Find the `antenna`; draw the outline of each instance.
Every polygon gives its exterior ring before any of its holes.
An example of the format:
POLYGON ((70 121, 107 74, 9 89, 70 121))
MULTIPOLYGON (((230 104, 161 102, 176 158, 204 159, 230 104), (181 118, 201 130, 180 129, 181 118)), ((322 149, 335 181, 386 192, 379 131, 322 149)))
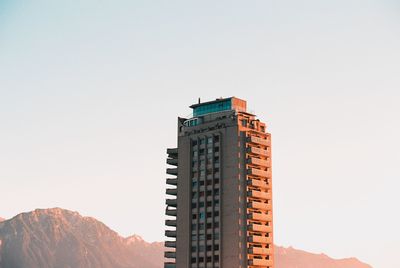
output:
POLYGON ((202 103, 201 102, 200 96, 198 99, 198 104, 202 103))

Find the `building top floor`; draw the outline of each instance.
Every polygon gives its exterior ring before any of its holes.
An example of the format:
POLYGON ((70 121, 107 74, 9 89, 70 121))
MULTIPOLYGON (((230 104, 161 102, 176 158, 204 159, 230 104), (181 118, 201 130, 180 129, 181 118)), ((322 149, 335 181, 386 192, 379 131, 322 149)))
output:
POLYGON ((199 103, 190 106, 193 110, 193 116, 195 117, 205 115, 210 113, 214 113, 218 112, 227 111, 233 110, 237 112, 246 112, 247 108, 247 102, 244 100, 235 97, 231 97, 229 98, 220 98, 215 100, 202 103, 201 103, 199 98, 199 103))

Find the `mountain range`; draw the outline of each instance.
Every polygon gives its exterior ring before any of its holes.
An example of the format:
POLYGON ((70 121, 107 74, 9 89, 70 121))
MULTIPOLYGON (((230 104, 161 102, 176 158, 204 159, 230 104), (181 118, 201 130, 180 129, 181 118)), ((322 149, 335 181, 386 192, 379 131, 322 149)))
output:
MULTIPOLYGON (((8 220, 0 219, 0 268, 162 268, 164 247, 162 242, 148 243, 139 236, 135 235, 124 238, 101 222, 91 217, 83 217, 79 213, 59 208, 51 209, 38 209, 34 211, 20 214, 8 220)), ((372 268, 354 258, 335 260, 323 254, 314 254, 292 248, 276 247, 275 252, 276 268, 372 268)))

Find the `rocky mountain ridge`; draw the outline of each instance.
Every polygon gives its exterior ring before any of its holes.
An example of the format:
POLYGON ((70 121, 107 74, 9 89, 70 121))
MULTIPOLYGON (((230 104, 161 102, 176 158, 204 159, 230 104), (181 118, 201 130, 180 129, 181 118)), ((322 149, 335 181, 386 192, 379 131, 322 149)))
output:
MULTIPOLYGON (((99 221, 91 217, 83 217, 79 213, 57 208, 51 209, 38 209, 34 211, 20 214, 8 220, 0 221, 0 268, 128 268, 162 268, 164 247, 162 242, 148 243, 139 236, 135 235, 124 238, 99 221)), ((275 252, 276 268, 371 268, 371 266, 364 264, 353 258, 340 260, 334 260, 323 254, 314 254, 290 248, 276 247, 275 252)))

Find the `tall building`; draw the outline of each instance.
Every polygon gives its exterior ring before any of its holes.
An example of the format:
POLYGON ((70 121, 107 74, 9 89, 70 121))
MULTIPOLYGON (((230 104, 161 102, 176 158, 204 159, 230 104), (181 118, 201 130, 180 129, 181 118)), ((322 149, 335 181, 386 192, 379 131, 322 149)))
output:
POLYGON ((246 110, 246 101, 232 97, 196 104, 192 105, 193 113, 192 118, 178 118, 178 146, 167 150, 167 163, 172 166, 167 169, 167 187, 166 212, 167 218, 165 235, 167 236, 164 268, 247 268, 274 267, 273 252, 272 182, 271 169, 271 135, 266 132, 266 125, 246 110))

